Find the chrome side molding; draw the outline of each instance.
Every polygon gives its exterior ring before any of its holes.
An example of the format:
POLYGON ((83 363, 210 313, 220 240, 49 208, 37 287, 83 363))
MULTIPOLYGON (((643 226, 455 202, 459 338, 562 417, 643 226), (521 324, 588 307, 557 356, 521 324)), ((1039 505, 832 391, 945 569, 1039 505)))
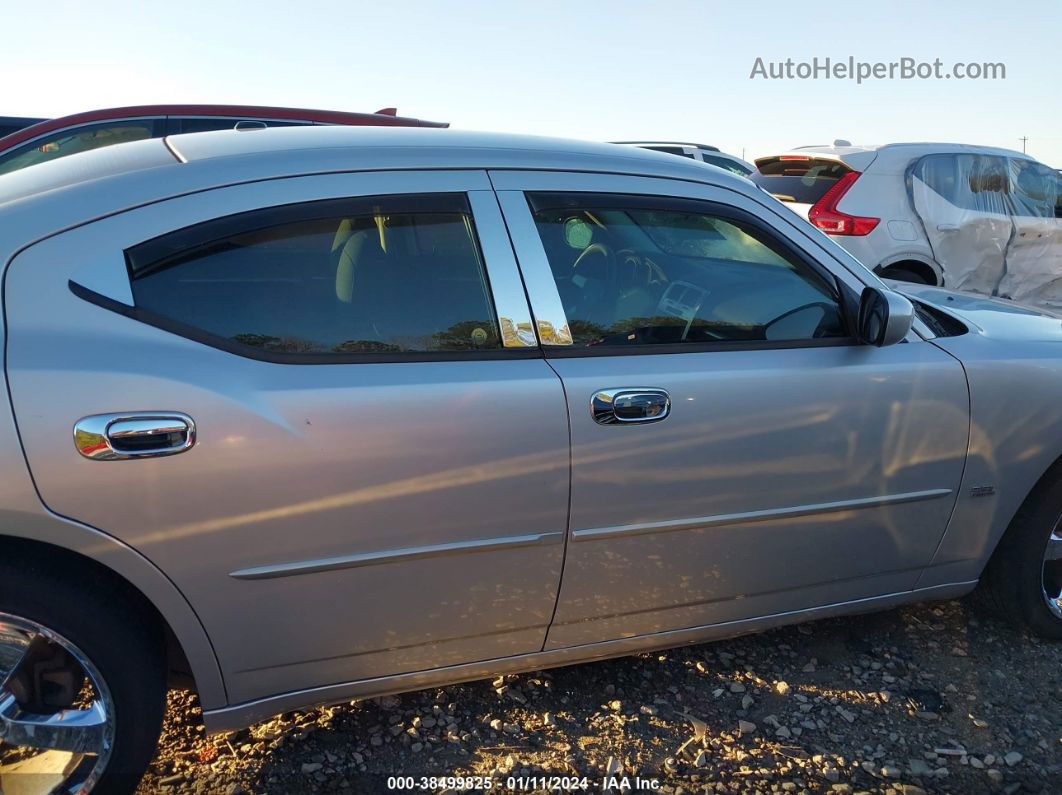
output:
POLYGON ((325 559, 299 561, 251 567, 230 572, 229 577, 242 580, 268 579, 409 561, 424 558, 484 552, 522 547, 562 543, 564 536, 562 530, 535 534, 430 545, 379 551, 325 559))
POLYGON ((714 527, 802 517, 943 498, 954 492, 949 488, 938 488, 920 491, 838 501, 826 503, 801 505, 736 513, 616 526, 576 529, 571 532, 571 540, 577 542, 646 534, 705 529, 714 527))

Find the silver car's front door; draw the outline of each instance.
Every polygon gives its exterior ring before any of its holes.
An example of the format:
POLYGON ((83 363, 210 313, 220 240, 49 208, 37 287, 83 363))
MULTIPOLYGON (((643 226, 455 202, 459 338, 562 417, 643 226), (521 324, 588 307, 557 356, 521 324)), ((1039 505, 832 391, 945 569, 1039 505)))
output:
MULTIPOLYGON (((20 253, 7 270, 8 374, 17 420, 35 482, 49 509, 114 535, 145 555, 181 588, 205 625, 219 657, 232 703, 281 692, 541 650, 557 596, 568 502, 568 432, 562 386, 537 349, 524 293, 495 197, 484 172, 380 173, 306 177, 229 187, 142 207, 50 238, 20 253), (438 258, 461 240, 469 257, 479 242, 499 319, 473 316, 425 339, 401 334, 422 334, 434 301, 450 301, 445 280, 428 292, 413 235, 430 234, 421 247, 434 269, 451 267, 438 258), (352 198, 369 208, 351 224, 326 226, 327 236, 244 233, 210 244, 214 220, 252 218, 306 206, 311 232, 319 203, 352 198), (150 278, 131 289, 123 253, 155 239, 170 248, 150 278), (361 359, 312 354, 314 329, 335 328, 337 313, 351 318, 353 342, 334 345, 333 351, 365 351, 361 359), (166 256, 223 263, 264 251, 260 270, 226 274, 167 267, 166 256), (246 334, 196 334, 204 317, 224 328, 226 316, 259 318, 268 328, 232 329, 246 334), (472 210, 433 226, 430 206, 441 195, 472 210), (152 302, 203 295, 208 298, 183 302, 168 326, 152 302), (422 209, 416 229, 387 206, 406 199, 422 209), (184 229, 207 229, 206 246, 182 254, 184 229), (184 447, 194 421, 195 443, 182 453, 157 457, 140 453, 184 447), (277 333, 293 317, 306 329, 306 340, 277 333), (393 268, 401 268, 403 282, 387 281, 393 268), (310 295, 317 316, 305 316, 310 295), (372 284, 388 292, 365 295, 372 284)), ((465 280, 467 271, 442 274, 465 280)))
MULTIPOLYGON (((931 343, 916 339, 879 350, 842 338, 793 340, 806 323, 825 316, 822 299, 800 298, 801 310, 787 313, 787 302, 812 288, 778 261, 757 258, 755 241, 726 221, 700 223, 694 215, 738 212, 752 237, 764 233, 795 259, 828 258, 812 231, 731 191, 708 186, 620 176, 492 172, 550 363, 564 381, 570 417, 573 459, 570 528, 561 596, 547 649, 778 613, 909 590, 932 556, 952 510, 964 462, 969 428, 967 388, 961 366, 931 343), (658 334, 741 333, 750 339, 701 343, 639 344, 658 334), (756 341, 740 321, 757 313, 786 316, 769 327, 771 340, 756 341), (737 242, 746 247, 748 262, 724 260, 696 249, 737 242), (602 315, 600 297, 608 292, 623 311, 602 315), (677 211, 668 203, 673 195, 696 200, 677 211), (685 308, 699 303, 714 310, 686 315, 685 308)), ((835 261, 839 279, 854 290, 860 284, 835 261)))

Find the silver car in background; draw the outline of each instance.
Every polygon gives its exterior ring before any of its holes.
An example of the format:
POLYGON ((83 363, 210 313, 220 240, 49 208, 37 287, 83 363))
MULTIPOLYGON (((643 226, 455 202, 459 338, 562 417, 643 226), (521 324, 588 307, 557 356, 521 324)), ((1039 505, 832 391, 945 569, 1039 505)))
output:
POLYGON ((1062 321, 1003 303, 908 285, 905 298, 748 181, 703 164, 630 147, 431 130, 317 128, 192 134, 87 152, 0 178, 6 392, 0 428, 0 789, 131 791, 154 751, 169 682, 195 686, 209 732, 235 729, 282 711, 718 638, 789 623, 981 590, 1005 616, 1047 637, 1062 638, 1062 402, 1062 321))

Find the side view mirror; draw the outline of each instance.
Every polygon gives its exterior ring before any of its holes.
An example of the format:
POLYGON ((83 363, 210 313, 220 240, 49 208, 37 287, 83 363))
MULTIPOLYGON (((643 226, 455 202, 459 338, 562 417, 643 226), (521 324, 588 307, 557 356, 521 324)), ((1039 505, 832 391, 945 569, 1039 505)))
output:
POLYGON ((858 316, 858 337, 862 343, 879 347, 895 344, 903 340, 911 329, 914 317, 914 306, 908 299, 896 292, 869 286, 862 291, 858 316))

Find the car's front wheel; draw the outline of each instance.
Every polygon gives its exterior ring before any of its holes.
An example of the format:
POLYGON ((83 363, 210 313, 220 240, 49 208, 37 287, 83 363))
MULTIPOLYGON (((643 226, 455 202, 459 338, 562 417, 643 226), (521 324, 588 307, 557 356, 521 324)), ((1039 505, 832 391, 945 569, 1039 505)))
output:
POLYGON ((132 793, 154 752, 165 707, 165 670, 160 630, 152 618, 111 587, 86 589, 86 580, 6 562, 0 563, 0 793, 132 793))

